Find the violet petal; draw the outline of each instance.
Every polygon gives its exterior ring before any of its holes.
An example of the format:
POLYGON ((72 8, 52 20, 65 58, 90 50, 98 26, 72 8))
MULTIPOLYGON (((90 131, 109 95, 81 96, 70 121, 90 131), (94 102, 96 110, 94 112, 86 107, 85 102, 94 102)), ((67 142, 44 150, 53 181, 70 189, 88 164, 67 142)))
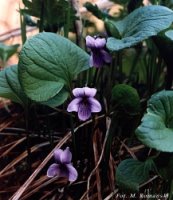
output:
POLYGON ((80 97, 84 96, 84 88, 74 88, 76 89, 72 89, 74 90, 72 91, 74 96, 76 97, 80 97))
POLYGON ((69 147, 67 147, 61 154, 61 163, 64 164, 69 164, 70 163, 72 159, 72 155, 69 149, 69 147))
POLYGON ((96 38, 95 41, 95 47, 98 48, 102 49, 106 44, 106 39, 104 38, 96 38))
POLYGON ((103 57, 102 59, 102 54, 99 52, 100 50, 96 53, 94 53, 96 52, 92 53, 93 65, 94 67, 98 67, 98 68, 103 66, 104 62, 103 57))
POLYGON ((95 99, 91 97, 89 99, 88 97, 88 102, 89 100, 91 108, 91 112, 100 112, 101 110, 101 104, 99 103, 100 102, 95 99))
POLYGON ((68 172, 68 180, 71 181, 75 181, 76 180, 78 176, 78 172, 77 171, 72 165, 73 164, 67 164, 66 166, 68 170, 69 174, 68 172))
POLYGON ((79 105, 82 99, 80 98, 75 98, 75 99, 71 101, 67 108, 68 113, 69 112, 74 112, 72 111, 77 112, 78 112, 79 105))
POLYGON ((105 63, 110 63, 112 60, 112 58, 110 54, 104 50, 101 50, 102 57, 105 63))
POLYGON ((59 177, 67 177, 65 178, 69 179, 69 175, 70 171, 68 167, 66 166, 68 165, 56 164, 55 163, 53 164, 48 168, 47 172, 47 176, 51 178, 56 176, 59 177))
POLYGON ((90 36, 86 36, 86 46, 89 48, 95 48, 95 38, 94 38, 90 36))
POLYGON ((47 171, 47 176, 51 178, 52 177, 59 176, 60 170, 59 166, 61 165, 57 164, 53 163, 55 164, 50 165, 50 166, 47 171))
POLYGON ((90 97, 94 97, 96 94, 97 90, 94 88, 84 87, 85 96, 90 97))
POLYGON ((94 66, 93 59, 93 55, 91 55, 89 61, 89 66, 92 67, 94 66))
POLYGON ((91 113, 91 109, 89 104, 85 103, 80 103, 79 105, 78 116, 81 121, 84 121, 88 119, 89 117, 90 119, 91 113))
POLYGON ((61 163, 61 155, 63 152, 63 150, 61 149, 55 149, 54 153, 54 157, 57 163, 61 163))

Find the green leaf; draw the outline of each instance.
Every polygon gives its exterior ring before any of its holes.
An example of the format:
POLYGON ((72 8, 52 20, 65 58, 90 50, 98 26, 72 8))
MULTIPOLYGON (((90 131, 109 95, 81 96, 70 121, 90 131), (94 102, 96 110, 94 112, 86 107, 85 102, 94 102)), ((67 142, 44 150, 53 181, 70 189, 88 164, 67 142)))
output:
POLYGON ((5 62, 12 56, 12 55, 16 53, 19 46, 19 44, 17 44, 9 46, 5 45, 2 43, 0 43, 0 57, 4 63, 5 62))
POLYGON ((173 152, 173 147, 172 143, 173 139, 173 91, 167 91, 163 90, 163 91, 157 93, 153 95, 152 96, 148 102, 148 105, 147 112, 142 119, 141 125, 137 128, 136 133, 137 136, 140 141, 147 146, 151 148, 154 148, 160 151, 167 152, 173 152))
POLYGON ((165 37, 166 35, 169 39, 173 40, 173 30, 169 30, 165 32, 165 37))
POLYGON ((69 95, 69 93, 64 89, 62 89, 56 96, 52 98, 47 101, 43 102, 39 102, 42 104, 52 107, 56 107, 64 103, 65 99, 66 101, 69 95))
POLYGON ((57 95, 61 90, 65 88, 69 92, 71 86, 71 82, 74 77, 80 72, 89 68, 89 55, 69 40, 61 36, 51 33, 45 33, 45 32, 37 35, 26 41, 20 54, 19 61, 19 76, 21 84, 25 92, 29 98, 38 102, 48 101, 57 95))
POLYGON ((117 130, 119 130, 120 134, 119 136, 124 137, 130 137, 134 132, 139 123, 140 111, 140 99, 136 89, 128 85, 124 84, 118 84, 114 86, 112 90, 112 95, 111 102, 113 107, 112 109, 114 112, 111 123, 114 125, 110 127, 110 133, 114 133, 114 135, 118 133, 118 131, 117 130), (114 124, 118 124, 118 125, 115 130, 114 124))
POLYGON ((17 103, 24 105, 27 103, 27 98, 25 94, 23 92, 18 79, 18 67, 17 65, 13 65, 13 66, 6 67, 5 69, 0 72, 0 96, 6 98, 7 98, 17 103))
POLYGON ((117 22, 115 22, 116 27, 122 37, 122 39, 117 39, 112 37, 108 38, 107 47, 109 50, 113 51, 117 51, 134 45, 152 36, 156 35, 161 31, 169 27, 171 24, 173 20, 173 11, 165 7, 156 5, 152 5, 154 6, 147 6, 136 9, 121 21, 117 22))
POLYGON ((121 162, 116 170, 116 180, 119 187, 121 189, 129 191, 139 191, 139 185, 143 183, 148 180, 149 176, 149 172, 155 170, 155 166, 153 160, 151 159, 149 159, 144 162, 132 159, 127 159, 121 162))
POLYGON ((86 6, 86 9, 99 19, 104 19, 107 15, 108 17, 108 15, 104 13, 99 9, 97 5, 93 5, 92 3, 88 2, 87 1, 84 5, 85 8, 86 6))
POLYGON ((138 94, 135 88, 132 87, 128 85, 124 84, 118 84, 114 86, 112 90, 112 104, 115 108, 115 111, 120 110, 122 113, 122 110, 127 113, 131 114, 138 113, 140 109, 140 99, 138 94))
POLYGON ((116 22, 114 20, 108 19, 106 18, 104 21, 105 28, 109 36, 114 37, 118 39, 122 39, 121 38, 120 34, 117 28, 116 27, 116 22))
POLYGON ((106 163, 105 161, 106 168, 108 167, 110 158, 110 154, 113 141, 113 140, 117 133, 118 135, 119 131, 119 127, 118 124, 119 126, 118 122, 119 122, 117 118, 117 115, 114 113, 112 117, 109 131, 108 136, 106 141, 105 150, 105 159, 106 163))
POLYGON ((108 163, 110 155, 111 147, 113 140, 115 136, 128 137, 133 133, 137 126, 139 121, 140 101, 140 99, 136 89, 128 85, 124 84, 118 84, 113 87, 112 92, 111 102, 113 114, 112 116, 111 123, 105 148, 105 155, 107 163, 108 163))

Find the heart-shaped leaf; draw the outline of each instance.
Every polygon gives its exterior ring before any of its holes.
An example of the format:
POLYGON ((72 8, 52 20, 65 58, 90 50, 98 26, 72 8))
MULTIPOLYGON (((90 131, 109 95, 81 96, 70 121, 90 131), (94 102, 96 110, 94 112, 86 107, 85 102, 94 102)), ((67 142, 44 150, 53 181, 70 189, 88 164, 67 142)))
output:
POLYGON ((24 105, 27 103, 27 98, 25 94, 23 92, 18 79, 18 67, 17 65, 13 65, 13 66, 6 67, 5 69, 0 72, 0 96, 6 98, 7 98, 13 101, 21 104, 24 105))
POLYGON ((154 94, 148 102, 148 105, 147 112, 142 119, 142 121, 141 125, 137 128, 136 133, 137 136, 140 141, 147 146, 151 148, 154 148, 160 151, 169 152, 173 152, 173 147, 172 143, 173 139, 173 91, 166 91, 164 90, 155 94, 154 94))
POLYGON ((62 89, 57 95, 47 101, 43 102, 39 102, 42 104, 52 107, 56 107, 64 103, 64 101, 68 98, 69 94, 65 89, 62 89))
POLYGON ((121 162, 116 170, 116 180, 119 187, 121 189, 129 191, 139 191, 139 185, 143 183, 148 180, 149 176, 149 172, 155 170, 155 165, 152 159, 149 159, 144 162, 132 159, 127 159, 121 162))
POLYGON ((173 40, 173 30, 169 30, 165 32, 165 36, 172 40, 173 40))
POLYGON ((122 38, 123 39, 117 39, 112 37, 108 38, 107 47, 109 50, 113 51, 117 51, 134 45, 152 36, 156 35, 161 31, 169 27, 171 24, 173 20, 173 11, 163 6, 154 5, 152 6, 147 6, 136 9, 121 21, 117 22, 114 23, 115 27, 119 32, 122 38))
POLYGON ((51 99, 57 95, 61 90, 65 88, 65 90, 69 92, 72 79, 80 72, 89 68, 89 55, 69 40, 61 36, 51 33, 41 33, 26 41, 25 45, 24 45, 19 58, 19 77, 20 81, 25 93, 33 100, 40 102, 47 101, 51 99))

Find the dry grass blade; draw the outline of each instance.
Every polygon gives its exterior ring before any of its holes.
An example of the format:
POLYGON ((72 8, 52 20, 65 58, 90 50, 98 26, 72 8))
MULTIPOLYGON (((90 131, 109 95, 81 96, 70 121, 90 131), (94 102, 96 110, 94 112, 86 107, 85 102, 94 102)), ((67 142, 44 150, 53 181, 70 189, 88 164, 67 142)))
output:
MULTIPOLYGON (((57 177, 56 177, 49 179, 47 177, 47 181, 41 184, 35 188, 31 191, 26 194, 26 195, 19 199, 21 200, 25 200, 26 199, 32 195, 37 192, 42 188, 50 184, 51 183, 53 183, 56 179, 57 181, 57 177)), ((67 180, 60 178, 62 179, 58 180, 58 184, 62 184, 60 185, 64 184, 63 185, 67 184, 67 180)))
MULTIPOLYGON (((28 153, 27 155, 27 151, 25 151, 21 154, 15 159, 7 165, 5 165, 7 166, 0 171, 0 176, 5 172, 16 165, 18 163, 22 160, 27 157, 28 153)), ((38 148, 39 147, 35 146, 31 148, 31 153, 35 152, 38 148)))
POLYGON ((52 195, 52 192, 53 194, 56 190, 56 188, 54 189, 53 190, 48 192, 39 199, 40 200, 42 200, 47 199, 45 200, 49 199, 47 197, 51 195, 52 195))
POLYGON ((92 176, 95 172, 95 171, 98 167, 101 162, 101 161, 103 157, 105 147, 108 136, 110 125, 111 121, 109 120, 107 120, 108 125, 107 128, 106 134, 104 139, 102 151, 99 159, 96 166, 95 167, 91 172, 88 178, 87 185, 87 199, 89 200, 89 194, 90 184, 90 180, 92 176))
MULTIPOLYGON (((28 195, 30 194, 28 193, 32 194, 35 193, 32 191, 38 191, 40 187, 40 185, 44 184, 44 181, 45 183, 48 179, 49 178, 45 175, 46 176, 41 176, 38 180, 34 181, 32 185, 30 185, 24 193, 25 196, 23 198, 28 195)), ((63 179, 58 180, 60 181, 63 179)))
POLYGON ((7 119, 3 122, 1 122, 0 127, 0 132, 4 129, 8 127, 18 120, 20 117, 20 115, 14 115, 16 116, 12 116, 12 117, 7 119))
MULTIPOLYGON (((68 132, 64 138, 62 138, 62 139, 56 146, 48 155, 43 161, 36 169, 28 179, 17 191, 10 199, 11 200, 18 200, 27 189, 32 182, 35 178, 45 165, 46 165, 53 155, 54 149, 59 148, 66 142, 70 139, 71 135, 71 132, 68 132)), ((88 124, 92 123, 92 120, 88 120, 88 121, 80 125, 74 129, 74 131, 75 133, 78 129, 83 127, 88 124)), ((95 119, 100 119, 106 116, 104 115, 100 115, 102 116, 99 116, 95 119)))
MULTIPOLYGON (((12 141, 14 142, 11 142, 7 144, 0 147, 0 151, 3 151, 4 149, 8 149, 7 148, 15 143, 16 143, 16 141, 12 141)), ((2 135, 1 132, 0 135, 2 135)), ((18 141, 18 140, 17 139, 17 141, 18 141)))
POLYGON ((88 191, 85 191, 83 195, 81 196, 80 200, 84 200, 85 196, 87 195, 88 191))
POLYGON ((86 200, 86 195, 87 197, 88 192, 92 191, 96 184, 96 180, 93 184, 93 185, 92 189, 90 186, 89 191, 87 189, 80 198, 80 200, 86 200))
MULTIPOLYGON (((1 190, 0 193, 0 194, 11 193, 15 191, 16 191, 16 190, 18 186, 11 186, 13 187, 9 187, 5 190, 1 190)), ((2 200, 2 199, 1 198, 1 200, 2 200)))
POLYGON ((118 193, 119 190, 117 189, 115 190, 104 199, 104 200, 108 200, 113 198, 114 195, 118 193))
POLYGON ((139 187, 140 188, 146 185, 159 177, 160 176, 156 175, 155 176, 151 178, 147 181, 146 182, 141 184, 139 187))
POLYGON ((47 180, 47 176, 43 176, 41 177, 37 180, 33 182, 33 184, 29 186, 25 192, 28 193, 29 192, 43 183, 47 180))
POLYGON ((10 199, 13 200, 18 200, 24 192, 29 186, 31 183, 35 178, 38 174, 48 162, 52 157, 53 155, 53 153, 56 148, 60 148, 71 136, 71 132, 67 133, 66 135, 55 147, 48 155, 43 161, 36 169, 33 173, 28 179, 17 191, 10 199))
POLYGON ((1 175, 0 178, 1 180, 6 177, 10 176, 15 173, 17 172, 15 171, 17 170, 13 169, 9 171, 8 172, 1 175))
MULTIPOLYGON (((16 165, 18 163, 22 160, 27 157, 28 154, 27 151, 25 151, 21 154, 15 159, 7 165, 5 165, 7 166, 0 171, 0 176, 5 172, 16 165)), ((31 153, 35 152, 36 151, 40 148, 49 144, 49 142, 46 142, 39 144, 32 147, 31 149, 31 153)))
MULTIPOLYGON (((98 145, 98 141, 99 143, 101 142, 100 139, 102 137, 99 137, 103 134, 98 130, 100 129, 96 129, 94 133, 93 140, 93 147, 94 153, 95 165, 97 165, 99 158, 99 151, 98 153, 99 147, 101 145, 98 145)), ((101 181, 100 177, 99 168, 97 168, 96 171, 96 182, 97 188, 98 200, 101 200, 102 199, 101 194, 101 181)))
POLYGON ((146 147, 142 144, 143 145, 134 146, 136 147, 131 147, 130 150, 134 153, 139 151, 140 150, 145 148, 146 147))
MULTIPOLYGON (((16 165, 18 163, 26 157, 27 157, 27 151, 25 151, 21 154, 15 159, 3 168, 0 172, 0 176, 5 172, 16 165)), ((37 146, 36 148, 35 146, 31 148, 31 153, 35 151, 36 149, 37 151, 37 146)))
POLYGON ((115 189, 115 167, 113 166, 115 166, 113 158, 111 154, 110 153, 109 166, 109 171, 108 175, 110 187, 113 192, 115 189))
POLYGON ((132 152, 130 148, 122 141, 118 138, 118 140, 121 142, 122 148, 123 146, 132 157, 133 159, 137 159, 136 155, 132 152))
POLYGON ((23 142, 26 138, 27 137, 24 137, 16 141, 15 142, 13 145, 2 154, 1 153, 0 158, 5 156, 13 149, 19 144, 23 142))

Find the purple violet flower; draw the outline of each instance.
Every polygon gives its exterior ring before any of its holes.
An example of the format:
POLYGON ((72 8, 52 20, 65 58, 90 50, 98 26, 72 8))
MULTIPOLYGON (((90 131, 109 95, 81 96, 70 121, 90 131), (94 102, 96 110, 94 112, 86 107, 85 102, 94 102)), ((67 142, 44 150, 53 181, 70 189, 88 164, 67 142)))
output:
POLYGON ((50 166, 47 171, 47 176, 50 177, 50 178, 55 176, 60 177, 65 177, 71 182, 76 180, 78 176, 78 174, 76 170, 73 166, 71 162, 72 158, 72 155, 69 149, 69 147, 67 147, 64 151, 61 149, 56 149, 54 152, 54 156, 56 163, 55 163, 51 165, 50 166))
POLYGON ((106 40, 105 38, 101 38, 94 36, 95 37, 87 36, 86 37, 86 46, 91 49, 90 64, 91 68, 93 66, 98 68, 103 66, 104 63, 110 63, 112 59, 111 55, 105 50, 106 40))
POLYGON ((93 112, 96 113, 101 111, 101 107, 100 103, 93 97, 95 96, 97 91, 95 88, 84 87, 82 88, 76 88, 72 91, 74 96, 76 97, 75 99, 71 101, 71 102, 68 106, 67 111, 70 112, 75 111, 73 112, 78 112, 78 116, 80 120, 84 121, 91 117, 91 113, 93 112))

